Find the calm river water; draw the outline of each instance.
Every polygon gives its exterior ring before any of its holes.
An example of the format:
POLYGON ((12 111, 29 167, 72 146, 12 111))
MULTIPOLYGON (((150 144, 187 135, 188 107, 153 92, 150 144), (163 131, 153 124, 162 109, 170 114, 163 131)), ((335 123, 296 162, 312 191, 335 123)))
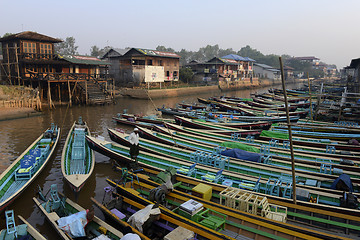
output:
MULTIPOLYGON (((49 239, 57 239, 58 235, 55 232, 32 200, 38 185, 42 187, 46 193, 52 184, 57 184, 58 190, 66 194, 70 199, 75 200, 75 197, 70 188, 64 181, 61 171, 60 162, 62 149, 68 132, 73 123, 80 115, 87 122, 93 136, 102 135, 109 141, 110 139, 107 133, 107 128, 122 128, 131 133, 132 128, 118 125, 111 119, 126 108, 128 113, 141 114, 148 115, 155 114, 155 107, 160 107, 164 105, 168 107, 173 107, 178 103, 183 101, 189 103, 193 103, 197 102, 197 97, 202 97, 207 98, 211 96, 219 96, 224 93, 217 91, 197 95, 163 99, 147 100, 142 100, 126 98, 118 98, 116 105, 96 106, 73 106, 72 108, 62 107, 58 107, 54 110, 46 112, 42 116, 5 121, 0 121, 0 172, 7 168, 41 133, 49 127, 52 122, 58 125, 61 129, 61 138, 52 158, 44 170, 38 177, 8 208, 13 209, 16 215, 21 215, 49 239)), ((89 197, 93 197, 101 202, 104 192, 103 188, 107 186, 106 178, 117 179, 117 174, 112 169, 112 160, 98 153, 95 153, 96 164, 95 169, 93 174, 80 193, 77 200, 78 203, 85 208, 89 208, 92 203, 89 197)), ((225 96, 249 97, 251 92, 266 92, 269 87, 257 89, 249 89, 231 92, 227 92, 225 96)), ((4 213, 1 213, 0 220, 0 225, 1 229, 6 228, 4 213)), ((102 212, 95 207, 95 214, 104 220, 102 212)), ((289 85, 288 88, 297 87, 297 85, 289 85)), ((19 222, 17 218, 15 222, 19 222)))

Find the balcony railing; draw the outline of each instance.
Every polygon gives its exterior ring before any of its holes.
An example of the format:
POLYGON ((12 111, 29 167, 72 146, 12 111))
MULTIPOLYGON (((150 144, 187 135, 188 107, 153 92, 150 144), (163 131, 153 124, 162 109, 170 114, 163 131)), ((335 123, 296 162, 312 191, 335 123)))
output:
POLYGON ((32 53, 24 53, 19 56, 19 58, 22 60, 50 60, 57 59, 57 55, 55 54, 48 54, 32 53))
POLYGON ((31 78, 32 80, 45 81, 76 81, 78 80, 83 81, 87 81, 91 80, 96 81, 105 81, 112 80, 112 79, 109 74, 96 74, 76 73, 27 73, 24 75, 28 78, 31 78))

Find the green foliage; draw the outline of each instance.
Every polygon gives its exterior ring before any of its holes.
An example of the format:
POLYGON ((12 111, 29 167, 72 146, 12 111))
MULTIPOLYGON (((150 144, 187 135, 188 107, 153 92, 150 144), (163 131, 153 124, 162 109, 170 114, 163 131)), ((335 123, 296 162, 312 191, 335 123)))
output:
POLYGON ((164 46, 157 46, 156 50, 158 51, 169 52, 175 53, 175 50, 171 48, 167 48, 164 46))
POLYGON ((111 46, 107 46, 101 49, 95 45, 90 48, 90 56, 98 57, 98 58, 102 56, 112 48, 111 46))
POLYGON ((76 55, 79 53, 77 52, 78 46, 75 45, 75 38, 73 37, 67 37, 64 41, 60 43, 56 43, 55 46, 55 51, 57 54, 64 55, 76 55))
POLYGON ((180 68, 179 73, 179 80, 186 83, 192 82, 191 81, 194 74, 190 68, 186 68, 182 67, 184 68, 180 68))
POLYGON ((14 34, 12 33, 6 33, 1 37, 3 38, 9 36, 14 34))

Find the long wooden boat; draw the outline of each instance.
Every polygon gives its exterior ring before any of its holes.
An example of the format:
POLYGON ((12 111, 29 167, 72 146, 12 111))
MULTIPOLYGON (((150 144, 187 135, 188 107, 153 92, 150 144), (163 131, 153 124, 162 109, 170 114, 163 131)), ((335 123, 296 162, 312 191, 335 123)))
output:
MULTIPOLYGON (((268 179, 259 178, 258 176, 252 176, 242 173, 229 171, 225 169, 220 169, 216 167, 202 164, 196 164, 196 174, 194 178, 200 179, 207 174, 213 175, 218 178, 214 179, 220 183, 224 183, 230 180, 234 186, 243 186, 247 185, 246 182, 249 182, 254 190, 266 193, 268 188, 271 187, 268 183, 268 179)), ((297 198, 307 202, 311 199, 315 199, 318 204, 330 207, 333 206, 340 206, 340 199, 343 195, 342 191, 327 189, 305 185, 297 184, 297 198)), ((129 158, 129 148, 124 146, 91 137, 86 137, 90 145, 93 149, 117 161, 121 164, 135 162, 129 158)), ((164 169, 170 166, 177 168, 184 167, 188 168, 195 164, 193 161, 183 159, 175 157, 164 157, 157 154, 142 152, 141 151, 137 159, 139 164, 142 166, 148 166, 150 165, 164 169)), ((278 196, 281 195, 281 198, 285 198, 286 194, 274 194, 278 196)), ((271 196, 272 192, 270 191, 267 196, 271 196)), ((286 175, 282 175, 286 178, 290 178, 286 175)))
POLYGON ((173 119, 161 118, 158 117, 153 115, 147 116, 143 116, 134 114, 130 114, 126 113, 122 114, 118 113, 117 118, 122 118, 135 122, 139 121, 140 122, 152 123, 153 124, 162 125, 164 121, 165 122, 174 123, 174 121, 173 119))
POLYGON ((95 162, 95 156, 92 149, 88 145, 85 139, 85 135, 91 136, 91 134, 88 126, 80 117, 78 122, 75 121, 70 129, 65 142, 62 153, 61 162, 61 170, 64 177, 73 191, 78 192, 82 189, 85 183, 89 178, 94 170, 95 162))
MULTIPOLYGON (((178 207, 184 205, 188 202, 195 203, 199 203, 206 209, 210 209, 220 214, 225 217, 224 222, 225 233, 234 233, 255 239, 278 238, 282 237, 288 239, 302 238, 309 239, 318 238, 322 239, 333 238, 338 238, 339 234, 328 232, 326 233, 321 230, 306 228, 306 226, 299 226, 287 219, 287 209, 276 205, 278 212, 270 208, 267 198, 256 194, 245 191, 240 192, 244 194, 238 194, 238 202, 239 206, 224 202, 225 198, 222 202, 214 201, 211 192, 212 186, 202 183, 189 190, 189 194, 179 190, 181 182, 173 182, 174 189, 165 194, 160 190, 165 188, 160 184, 151 180, 148 176, 142 174, 132 175, 137 177, 138 181, 123 183, 117 183, 108 179, 107 181, 111 186, 116 187, 120 194, 128 196, 127 192, 130 186, 142 195, 152 199, 152 193, 155 192, 155 200, 162 201, 162 205, 175 212, 181 212, 178 207), (156 198, 156 193, 164 196, 156 198)), ((165 174, 170 173, 173 169, 169 170, 158 175, 163 176, 165 174)), ((155 180, 161 180, 158 178, 152 178, 155 180)), ((347 238, 350 236, 340 236, 343 237, 347 238)), ((132 191, 135 196, 136 192, 132 191)))
POLYGON ((21 239, 36 240, 46 240, 46 238, 39 233, 34 227, 25 220, 22 216, 18 215, 19 220, 23 223, 22 224, 16 225, 15 223, 15 219, 13 210, 9 210, 5 212, 6 222, 6 229, 1 230, 0 235, 0 239, 9 240, 21 239))
MULTIPOLYGON (((290 155, 289 148, 289 142, 284 142, 280 145, 279 141, 268 141, 259 139, 255 139, 235 134, 230 135, 226 135, 211 131, 191 128, 181 126, 173 124, 166 123, 166 128, 158 126, 152 129, 162 133, 169 134, 173 134, 177 136, 188 136, 192 137, 195 135, 207 140, 214 138, 218 140, 217 144, 230 141, 242 143, 246 144, 246 145, 255 147, 260 149, 262 145, 263 146, 269 146, 269 153, 273 152, 276 155, 290 155), (167 130, 169 129, 174 130, 175 132, 167 130)), ((301 157, 301 159, 314 159, 312 160, 321 159, 327 159, 331 162, 335 164, 344 164, 344 159, 354 161, 352 165, 360 165, 360 152, 356 151, 344 151, 336 149, 336 144, 332 145, 328 144, 329 145, 316 146, 312 147, 305 145, 301 144, 293 144, 293 148, 296 156, 301 157)))
MULTIPOLYGON (((306 137, 298 136, 294 136, 293 139, 293 144, 309 146, 320 147, 324 147, 328 146, 345 152, 350 151, 360 152, 360 146, 358 145, 352 145, 345 141, 339 140, 336 141, 328 139, 317 139, 306 137)), ((276 141, 282 144, 289 141, 289 136, 287 132, 281 133, 283 132, 267 131, 266 130, 261 132, 261 133, 258 137, 258 139, 268 141, 276 141)))
MULTIPOLYGON (((315 132, 310 129, 309 131, 297 130, 293 129, 292 131, 292 135, 296 137, 298 136, 301 137, 311 137, 317 139, 326 139, 337 140, 348 141, 352 139, 359 139, 360 137, 360 133, 344 133, 324 132, 315 132)), ((272 131, 279 132, 287 134, 289 129, 281 127, 274 126, 276 127, 272 127, 272 131)))
MULTIPOLYGON (((168 179, 168 175, 172 176, 173 185, 175 190, 184 193, 188 193, 206 199, 210 198, 210 202, 215 203, 219 203, 222 205, 244 211, 254 215, 261 215, 261 212, 255 211, 250 207, 248 208, 241 204, 229 204, 224 197, 233 197, 239 201, 249 199, 250 204, 255 202, 252 199, 264 200, 265 197, 269 204, 274 204, 280 206, 280 209, 287 208, 286 223, 298 225, 302 222, 301 226, 318 230, 333 231, 333 233, 339 235, 344 234, 344 237, 355 236, 360 229, 360 216, 355 216, 354 212, 346 211, 346 209, 333 207, 329 208, 324 206, 308 202, 303 202, 295 204, 289 199, 282 199, 272 196, 267 196, 263 194, 254 192, 244 189, 237 189, 212 182, 206 182, 192 178, 184 174, 177 174, 173 175, 173 171, 169 168, 164 171, 156 170, 152 168, 142 167, 142 173, 128 173, 141 182, 156 187, 160 184, 162 184, 164 179, 168 179), (198 191, 199 186, 204 184, 212 188, 211 194, 204 194, 204 192, 198 191), (233 192, 229 194, 229 190, 235 190, 239 194, 233 194, 233 192), (328 224, 324 227, 325 221, 328 224), (310 219, 311 224, 308 223, 310 219)), ((276 218, 277 221, 282 220, 281 218, 276 218)), ((278 210, 273 207, 272 210, 278 210)))
POLYGON ((0 176, 0 211, 2 211, 24 191, 42 171, 50 159, 59 140, 60 134, 60 129, 52 123, 51 127, 42 134, 3 172, 0 176))
MULTIPOLYGON (((246 148, 250 149, 249 151, 270 155, 274 158, 290 161, 290 151, 288 147, 282 147, 279 145, 268 143, 256 143, 251 139, 247 139, 244 141, 239 140, 234 137, 231 138, 223 137, 223 135, 204 131, 202 134, 197 131, 195 133, 183 131, 176 131, 175 127, 164 128, 160 127, 156 127, 154 132, 148 131, 142 128, 140 128, 143 137, 160 142, 168 144, 175 144, 184 143, 187 147, 191 146, 195 149, 198 149, 197 145, 203 145, 205 148, 212 149, 218 146, 228 146, 234 148, 238 148, 246 150, 246 148), (169 130, 169 128, 175 129, 175 131, 169 130)), ((294 148, 295 156, 295 160, 301 161, 311 161, 311 165, 315 161, 332 164, 336 167, 340 164, 344 165, 343 168, 348 169, 344 166, 347 164, 344 159, 353 161, 349 163, 350 169, 355 172, 359 172, 356 167, 359 163, 359 153, 351 155, 351 151, 349 155, 331 153, 327 151, 315 151, 318 149, 294 148)), ((117 141, 116 137, 112 136, 114 141, 117 141)))
MULTIPOLYGON (((275 156, 269 162, 259 154, 253 154, 254 158, 249 158, 249 152, 245 152, 243 155, 238 154, 238 158, 229 157, 228 162, 217 161, 217 160, 210 161, 211 157, 208 157, 209 162, 203 161, 205 165, 215 166, 236 172, 245 173, 249 175, 259 176, 267 178, 274 177, 279 177, 283 174, 290 174, 291 164, 290 160, 284 160, 275 156), (240 159, 242 155, 244 159, 240 159)), ((203 152, 207 152, 209 154, 213 154, 213 149, 205 146, 202 149, 200 145, 195 146, 192 148, 187 144, 182 145, 185 142, 178 139, 173 139, 177 144, 171 144, 170 140, 168 144, 164 144, 151 140, 140 138, 140 150, 165 156, 180 158, 186 160, 197 158, 197 155, 203 152)), ((320 178, 324 181, 320 186, 324 185, 325 188, 326 181, 332 182, 337 178, 336 174, 333 178, 326 180, 326 177, 322 173, 321 165, 314 161, 307 161, 295 160, 296 166, 295 168, 299 182, 308 178, 320 178)), ((128 134, 118 132, 111 129, 107 129, 112 140, 126 146, 130 146, 128 139, 128 134)), ((344 166, 334 164, 333 167, 339 167, 341 172, 348 175, 353 178, 360 178, 360 168, 351 166, 340 168, 344 166)))
POLYGON ((194 128, 202 129, 215 130, 220 130, 236 132, 244 134, 256 134, 260 133, 260 132, 252 130, 253 129, 267 129, 270 127, 271 123, 267 122, 263 122, 243 123, 213 123, 201 121, 197 121, 192 119, 176 116, 174 118, 177 124, 194 128), (250 129, 253 131, 242 130, 242 131, 239 129, 250 129))
MULTIPOLYGON (((57 188, 56 184, 52 184, 50 191, 50 195, 49 199, 42 199, 47 201, 42 202, 34 197, 33 200, 37 206, 46 217, 52 226, 57 232, 62 239, 69 240, 75 238, 68 233, 59 228, 57 221, 61 218, 80 212, 85 211, 82 207, 63 195, 57 192, 57 188)), ((94 216, 93 220, 87 223, 85 228, 85 232, 87 239, 93 239, 100 235, 105 239, 109 238, 116 240, 120 240, 123 236, 122 232, 121 232, 105 222, 96 216, 94 216)))
MULTIPOLYGON (((215 148, 200 148, 183 150, 174 146, 169 146, 153 143, 141 139, 140 144, 142 150, 154 154, 158 154, 163 156, 171 162, 171 157, 180 161, 188 162, 190 165, 195 163, 199 166, 206 166, 223 169, 224 178, 228 178, 227 174, 236 173, 237 182, 244 178, 251 181, 256 182, 258 177, 262 177, 257 190, 270 194, 292 198, 292 189, 277 191, 268 191, 273 185, 269 183, 273 180, 278 179, 285 184, 285 182, 292 183, 291 176, 291 168, 290 164, 286 167, 281 160, 274 160, 274 162, 279 162, 283 164, 253 162, 254 160, 250 162, 242 159, 232 158, 226 159, 225 156, 223 160, 211 156, 215 148)), ((325 204, 338 205, 335 195, 330 198, 325 197, 328 193, 341 195, 341 191, 335 191, 331 189, 331 184, 337 179, 339 175, 332 175, 321 173, 321 167, 312 166, 311 164, 297 163, 295 168, 296 172, 296 184, 306 191, 318 194, 317 201, 325 204), (311 182, 316 182, 316 184, 311 184, 311 182)), ((354 191, 358 191, 359 181, 359 172, 347 171, 343 170, 343 173, 348 174, 351 178, 354 191)), ((126 137, 119 136, 121 135, 109 130, 110 135, 117 136, 117 140, 121 139, 121 145, 130 146, 126 137)), ((189 147, 181 141, 174 139, 178 146, 189 147)), ((248 157, 248 153, 242 156, 248 157)), ((161 161, 160 158, 157 162, 161 161)), ((358 193, 353 193, 358 195, 358 193)))
MULTIPOLYGON (((298 123, 292 123, 291 126, 292 130, 297 131, 303 131, 322 132, 336 133, 351 134, 360 134, 360 128, 358 127, 352 127, 332 126, 328 126, 324 125, 320 126, 317 124, 312 124, 308 123, 304 124, 298 123)), ((284 125, 286 124, 278 123, 276 127, 276 128, 281 129, 287 129, 287 126, 284 125)))
MULTIPOLYGON (((275 104, 280 105, 285 103, 283 101, 269 100, 259 97, 253 97, 253 102, 261 103, 262 104, 266 105, 270 105, 270 106, 275 104)), ((291 106, 297 106, 299 108, 303 107, 306 108, 310 107, 310 102, 305 102, 301 103, 299 102, 297 103, 290 103, 291 106)))
POLYGON ((183 238, 187 239, 191 239, 195 237, 200 240, 210 239, 217 240, 226 240, 235 239, 219 231, 214 230, 203 225, 190 220, 189 219, 174 212, 158 204, 154 204, 154 203, 146 199, 141 197, 138 192, 131 188, 124 190, 120 194, 114 191, 114 195, 121 200, 123 206, 122 210, 127 214, 134 213, 142 209, 153 207, 151 208, 160 211, 160 219, 156 221, 151 224, 151 230, 156 231, 165 238, 159 238, 161 239, 174 239, 169 236, 172 232, 177 232, 177 229, 179 229, 178 234, 183 238), (164 236, 165 232, 170 232, 168 235, 164 236))
MULTIPOLYGON (((200 129, 191 128, 169 123, 165 123, 165 127, 179 132, 185 132, 185 133, 203 136, 204 135, 208 135, 228 141, 229 140, 233 140, 241 142, 254 143, 261 145, 272 145, 272 147, 279 147, 285 148, 289 138, 287 134, 276 134, 272 135, 273 132, 264 130, 262 130, 260 135, 256 138, 246 139, 247 136, 234 134, 228 135, 223 134, 219 131, 206 130, 200 129), (278 140, 281 139, 275 137, 281 137, 282 141, 278 140)), ((316 140, 309 138, 293 138, 293 145, 295 149, 299 148, 300 149, 318 152, 329 152, 329 148, 333 149, 332 150, 331 155, 332 153, 343 155, 344 159, 347 159, 348 155, 351 159, 353 155, 359 155, 360 148, 355 148, 354 151, 343 151, 348 150, 346 144, 336 141, 336 142, 328 140, 316 140)), ((156 127, 155 130, 162 132, 162 128, 156 127)))
POLYGON ((105 216, 110 218, 121 226, 121 230, 127 230, 131 229, 132 230, 127 232, 136 234, 143 240, 150 240, 150 238, 135 228, 130 225, 127 221, 130 217, 125 214, 124 215, 123 203, 119 198, 113 198, 113 194, 111 189, 110 188, 108 193, 106 192, 105 194, 109 194, 110 199, 108 200, 104 194, 103 203, 98 202, 95 198, 91 197, 91 201, 102 211, 105 216))
MULTIPOLYGON (((271 105, 273 106, 268 105, 264 105, 251 101, 233 102, 234 101, 218 98, 211 98, 212 100, 229 105, 237 106, 238 107, 245 108, 253 110, 259 110, 261 111, 266 110, 270 110, 279 112, 283 113, 286 109, 285 106, 277 105, 271 105)), ((297 108, 297 106, 295 106, 289 105, 289 111, 292 112, 296 110, 297 108)))

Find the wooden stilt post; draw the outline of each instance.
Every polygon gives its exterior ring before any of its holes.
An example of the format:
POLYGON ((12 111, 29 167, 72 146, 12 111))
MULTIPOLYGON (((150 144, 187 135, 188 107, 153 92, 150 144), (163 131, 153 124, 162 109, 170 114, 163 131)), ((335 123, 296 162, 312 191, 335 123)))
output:
POLYGON ((70 83, 68 79, 68 84, 69 98, 69 106, 71 107, 72 106, 72 102, 71 97, 72 99, 71 92, 70 83))
POLYGON ((59 102, 61 106, 61 83, 58 84, 58 88, 59 102))
POLYGON ((88 94, 87 81, 85 81, 85 85, 86 99, 86 106, 88 103, 88 94))
POLYGON ((52 109, 52 105, 51 94, 50 83, 48 80, 48 96, 49 108, 52 109))
POLYGON ((285 104, 287 120, 288 130, 289 136, 290 146, 292 169, 292 177, 293 185, 292 183, 293 191, 293 201, 295 205, 296 203, 296 183, 295 168, 294 155, 293 146, 292 135, 290 119, 289 114, 289 109, 287 96, 285 82, 283 66, 282 59, 283 58, 279 57, 281 72, 282 87, 283 89, 285 104))
POLYGON ((9 48, 9 44, 6 44, 7 53, 7 57, 8 63, 7 62, 8 70, 8 76, 10 83, 10 85, 13 85, 11 77, 11 72, 10 63, 9 48))
MULTIPOLYGON (((20 76, 19 63, 18 59, 18 55, 17 48, 18 50, 17 43, 15 43, 15 49, 14 47, 16 61, 17 75, 18 83, 20 86, 20 80, 21 80, 20 76)), ((23 84, 24 86, 24 81, 23 84)))

